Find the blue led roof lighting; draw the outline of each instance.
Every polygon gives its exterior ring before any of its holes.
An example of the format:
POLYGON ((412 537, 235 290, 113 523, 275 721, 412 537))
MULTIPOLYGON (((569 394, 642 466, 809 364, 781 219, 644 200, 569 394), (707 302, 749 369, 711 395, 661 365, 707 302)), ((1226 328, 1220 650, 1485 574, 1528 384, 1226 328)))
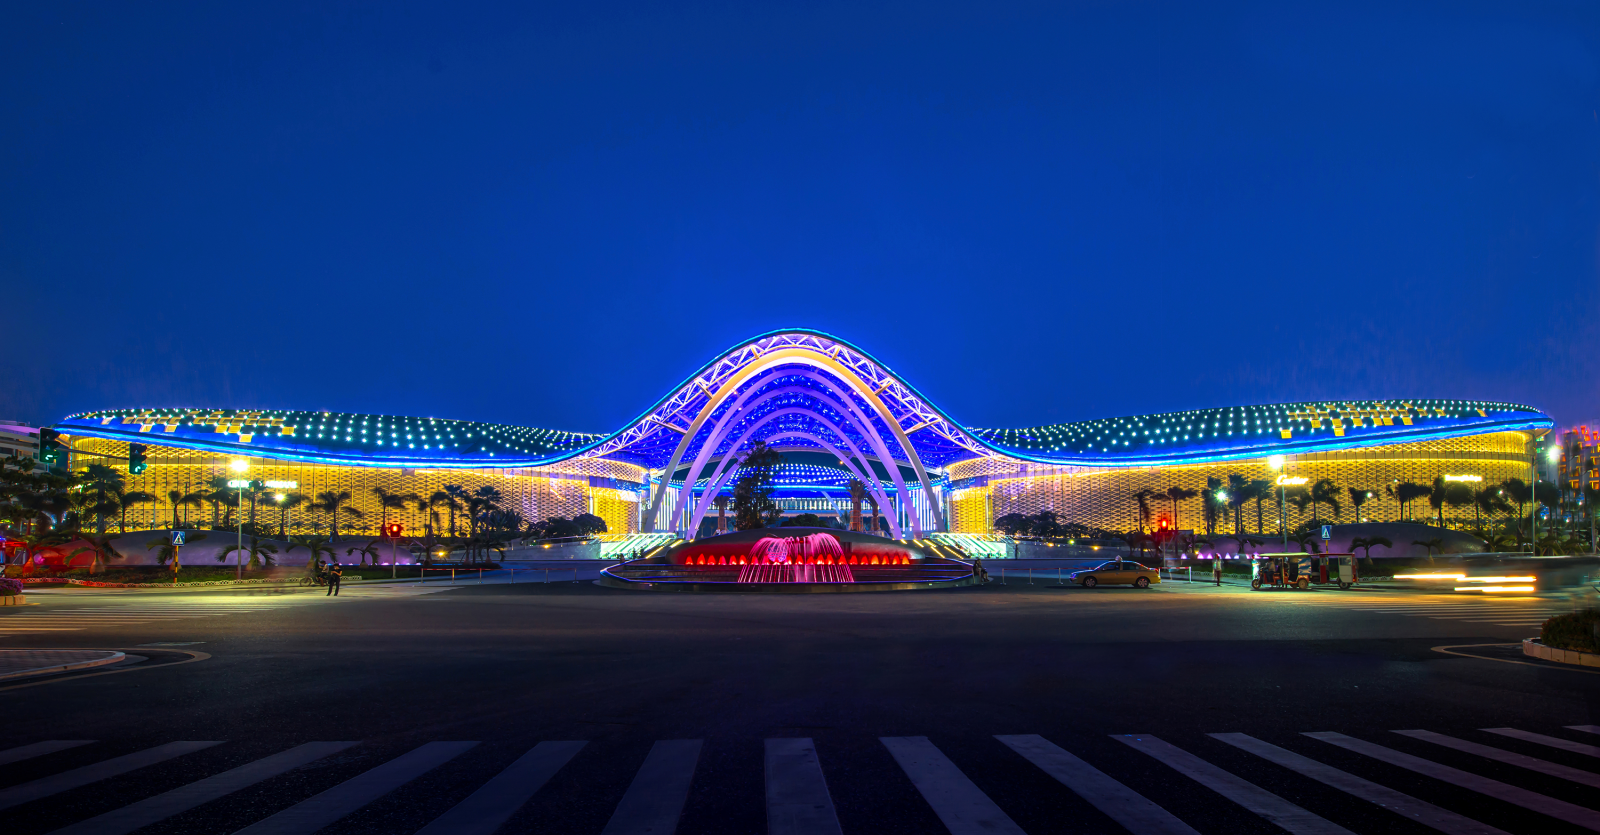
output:
POLYGON ((76 414, 54 426, 65 434, 133 441, 219 453, 330 464, 425 468, 533 467, 581 457, 604 457, 652 468, 663 468, 683 444, 685 459, 699 455, 719 421, 729 430, 705 456, 714 460, 738 451, 730 448, 744 429, 760 426, 744 441, 782 437, 782 447, 826 451, 814 436, 839 449, 860 448, 868 458, 883 459, 869 448, 870 434, 886 440, 888 456, 904 463, 903 434, 922 463, 933 468, 995 453, 1037 463, 1084 466, 1152 466, 1209 462, 1427 441, 1503 431, 1548 432, 1554 421, 1534 407, 1497 401, 1417 399, 1306 402, 1217 408, 1009 429, 965 428, 881 363, 852 344, 816 330, 788 329, 755 336, 713 359, 622 429, 607 435, 445 419, 304 411, 201 409, 120 409, 76 414))

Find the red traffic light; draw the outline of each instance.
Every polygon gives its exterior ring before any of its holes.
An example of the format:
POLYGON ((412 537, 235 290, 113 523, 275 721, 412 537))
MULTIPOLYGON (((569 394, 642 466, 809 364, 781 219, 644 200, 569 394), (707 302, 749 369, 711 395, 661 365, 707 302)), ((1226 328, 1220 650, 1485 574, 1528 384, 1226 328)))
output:
POLYGON ((397 522, 387 523, 384 529, 386 535, 390 538, 399 538, 403 531, 403 524, 397 522))

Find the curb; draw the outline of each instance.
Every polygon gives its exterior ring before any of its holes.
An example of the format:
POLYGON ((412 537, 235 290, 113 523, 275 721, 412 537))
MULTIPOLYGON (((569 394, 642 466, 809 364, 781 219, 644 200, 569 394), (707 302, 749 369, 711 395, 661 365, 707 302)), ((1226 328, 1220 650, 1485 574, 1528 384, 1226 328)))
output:
POLYGON ((1600 653, 1593 653, 1576 650, 1565 650, 1547 646, 1534 637, 1522 641, 1523 654, 1534 658, 1577 666, 1592 667, 1600 668, 1600 653))
POLYGON ((101 666, 118 662, 126 657, 125 653, 113 650, 108 657, 47 667, 35 668, 0 674, 0 681, 9 681, 43 675, 101 666))

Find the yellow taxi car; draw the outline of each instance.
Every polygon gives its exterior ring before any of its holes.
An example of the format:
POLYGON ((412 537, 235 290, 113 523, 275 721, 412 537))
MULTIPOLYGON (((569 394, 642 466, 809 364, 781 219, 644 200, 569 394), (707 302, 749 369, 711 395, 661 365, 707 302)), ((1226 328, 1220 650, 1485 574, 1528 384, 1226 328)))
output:
POLYGON ((1127 584, 1139 588, 1147 588, 1152 584, 1161 582, 1159 571, 1128 560, 1111 560, 1096 567, 1071 573, 1068 578, 1086 588, 1092 588, 1102 584, 1127 584))

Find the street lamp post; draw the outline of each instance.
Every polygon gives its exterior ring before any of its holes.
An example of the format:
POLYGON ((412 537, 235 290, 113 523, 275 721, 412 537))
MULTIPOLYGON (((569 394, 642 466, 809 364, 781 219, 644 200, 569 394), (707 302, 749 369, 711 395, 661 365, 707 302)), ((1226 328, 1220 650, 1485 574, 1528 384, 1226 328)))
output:
MULTIPOLYGON (((1280 492, 1280 531, 1282 535, 1282 549, 1287 552, 1287 530, 1285 514, 1286 508, 1286 487, 1281 476, 1277 480, 1280 492)), ((1270 467, 1276 472, 1281 472, 1285 464, 1286 458, 1280 455, 1269 456, 1268 462, 1270 467)))
MULTIPOLYGON (((243 560, 242 537, 243 508, 242 495, 246 483, 242 478, 236 480, 238 484, 238 498, 237 511, 239 515, 237 522, 236 565, 236 580, 242 580, 242 564, 243 560)), ((248 462, 242 459, 235 459, 230 462, 230 470, 242 476, 248 469, 248 462)))

